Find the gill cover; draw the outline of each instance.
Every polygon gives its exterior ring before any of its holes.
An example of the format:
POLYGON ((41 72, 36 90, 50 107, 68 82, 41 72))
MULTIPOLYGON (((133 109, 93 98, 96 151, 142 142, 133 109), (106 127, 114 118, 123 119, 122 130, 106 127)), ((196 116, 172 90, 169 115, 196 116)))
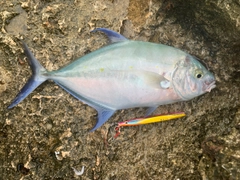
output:
POLYGON ((176 66, 176 70, 174 72, 172 77, 173 87, 174 89, 180 97, 184 100, 189 100, 195 97, 203 94, 207 92, 209 88, 209 85, 212 85, 210 89, 214 88, 215 86, 215 80, 213 75, 206 69, 204 65, 203 65, 193 57, 188 54, 187 54, 184 59, 179 61, 176 66))

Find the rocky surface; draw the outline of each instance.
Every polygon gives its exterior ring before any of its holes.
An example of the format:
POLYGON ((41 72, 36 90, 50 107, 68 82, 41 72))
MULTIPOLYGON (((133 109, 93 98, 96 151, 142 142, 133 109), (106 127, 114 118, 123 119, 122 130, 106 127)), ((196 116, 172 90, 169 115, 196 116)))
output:
POLYGON ((131 180, 138 179, 182 179, 205 179, 231 180, 240 179, 240 104, 239 100, 240 78, 240 0, 206 0, 202 1, 188 0, 73 0, 66 1, 62 0, 27 1, 5 0, 0 2, 0 150, 0 173, 2 179, 127 179, 131 180), (180 111, 186 112, 186 118, 160 123, 136 127, 123 128, 119 137, 114 139, 114 128, 113 123, 144 115, 145 109, 131 109, 119 111, 103 126, 92 133, 88 132, 96 121, 96 114, 95 110, 75 99, 52 82, 46 82, 38 88, 22 102, 11 110, 7 110, 7 107, 31 74, 19 42, 22 38, 28 45, 37 59, 49 70, 54 70, 102 46, 107 43, 107 39, 100 33, 89 33, 96 27, 105 27, 117 31, 131 39, 167 44, 181 49, 199 58, 206 63, 217 79, 217 87, 211 92, 187 102, 183 102, 159 107, 155 114, 180 111), (75 175, 72 166, 80 171, 83 165, 86 171, 80 176, 75 175))

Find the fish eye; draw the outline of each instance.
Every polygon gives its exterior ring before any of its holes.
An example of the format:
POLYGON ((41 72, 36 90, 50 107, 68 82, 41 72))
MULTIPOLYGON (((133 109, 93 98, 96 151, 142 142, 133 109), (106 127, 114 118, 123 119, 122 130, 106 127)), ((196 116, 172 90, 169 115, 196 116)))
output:
POLYGON ((197 70, 195 73, 195 77, 199 79, 203 77, 203 74, 201 70, 197 70))
POLYGON ((196 76, 198 79, 202 77, 202 74, 197 74, 196 76))

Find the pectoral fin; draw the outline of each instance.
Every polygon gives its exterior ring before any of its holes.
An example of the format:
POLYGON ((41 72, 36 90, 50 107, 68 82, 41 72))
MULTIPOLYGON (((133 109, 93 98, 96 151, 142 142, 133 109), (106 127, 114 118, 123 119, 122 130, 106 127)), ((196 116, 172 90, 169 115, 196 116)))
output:
POLYGON ((168 89, 171 85, 170 81, 166 79, 164 81, 163 79, 160 83, 161 88, 166 89, 168 89))
POLYGON ((163 76, 153 72, 135 72, 135 73, 147 86, 155 88, 168 89, 171 85, 170 81, 163 76))

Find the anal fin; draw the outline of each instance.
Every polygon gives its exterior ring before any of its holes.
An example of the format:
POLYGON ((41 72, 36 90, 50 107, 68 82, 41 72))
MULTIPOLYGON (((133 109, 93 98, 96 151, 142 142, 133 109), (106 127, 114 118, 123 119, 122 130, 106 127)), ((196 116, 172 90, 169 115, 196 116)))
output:
POLYGON ((115 110, 112 110, 104 108, 98 108, 96 109, 98 112, 98 118, 97 122, 94 127, 89 131, 92 132, 101 126, 114 114, 115 110))
POLYGON ((79 100, 87 104, 96 110, 97 110, 98 113, 98 117, 97 122, 93 128, 89 131, 92 132, 101 126, 114 114, 115 110, 110 109, 102 106, 96 103, 91 101, 84 97, 76 93, 60 83, 55 81, 56 85, 57 84, 73 96, 79 100))

